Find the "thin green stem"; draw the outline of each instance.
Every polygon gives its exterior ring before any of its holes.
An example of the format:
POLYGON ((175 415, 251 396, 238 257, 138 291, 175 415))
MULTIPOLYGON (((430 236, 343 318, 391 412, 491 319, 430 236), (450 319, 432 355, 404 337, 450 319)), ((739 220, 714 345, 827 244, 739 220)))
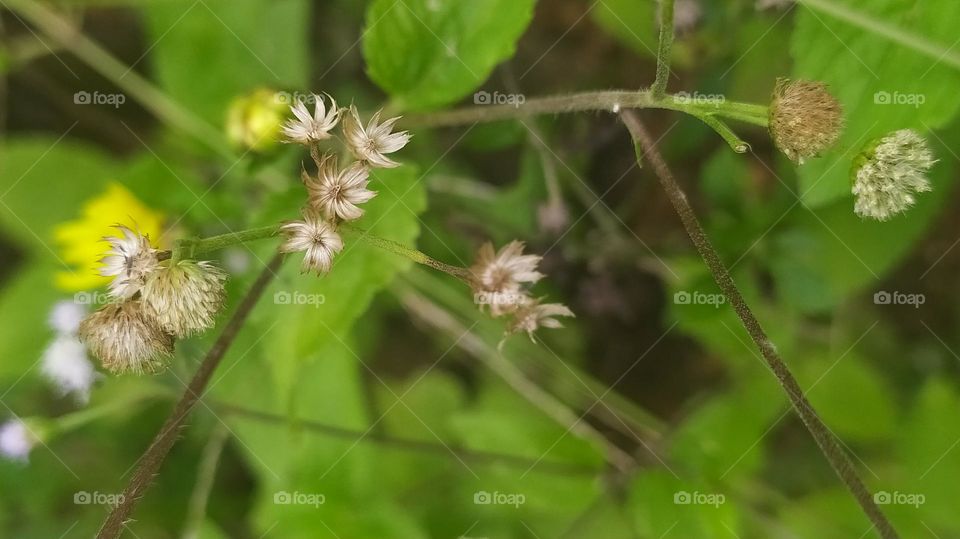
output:
POLYGON ((661 99, 665 94, 671 70, 671 56, 674 37, 674 0, 660 0, 660 8, 659 13, 660 29, 657 56, 656 78, 652 86, 653 98, 661 99))
POLYGON ((361 228, 345 223, 341 227, 354 233, 363 241, 392 253, 405 257, 416 263, 424 265, 451 275, 469 284, 470 280, 470 273, 468 269, 443 263, 418 250, 410 248, 391 240, 374 235, 361 228))
POLYGON ((195 257, 204 254, 242 243, 274 237, 279 233, 279 225, 269 225, 203 238, 186 238, 177 241, 174 249, 172 259, 177 260, 195 257))
POLYGON ((745 153, 750 149, 750 145, 738 137, 726 124, 710 114, 705 114, 695 116, 716 131, 728 144, 736 153, 745 153))

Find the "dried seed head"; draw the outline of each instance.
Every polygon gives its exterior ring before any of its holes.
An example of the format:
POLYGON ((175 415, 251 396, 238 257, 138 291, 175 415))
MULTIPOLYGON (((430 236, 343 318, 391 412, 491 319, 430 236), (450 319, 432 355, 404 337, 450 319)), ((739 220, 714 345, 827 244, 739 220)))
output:
POLYGON ((330 107, 329 112, 325 106, 323 96, 315 94, 312 97, 315 103, 314 113, 312 117, 303 101, 298 101, 289 108, 297 119, 289 119, 282 129, 287 141, 307 145, 330 138, 330 131, 336 126, 340 119, 341 110, 332 97, 326 96, 330 101, 330 107))
POLYGON ((915 201, 914 193, 931 191, 931 186, 927 174, 936 161, 925 139, 914 130, 904 129, 889 134, 870 143, 854 162, 854 175, 852 193, 856 196, 855 213, 860 216, 885 221, 913 205, 915 201))
POLYGON ((224 283, 227 274, 210 262, 202 261, 180 260, 161 267, 149 276, 142 290, 141 302, 147 314, 156 321, 164 331, 180 338, 204 331, 214 325, 216 315, 222 307, 224 296, 224 283))
POLYGON ((147 316, 139 300, 129 299, 121 302, 109 304, 87 317, 80 325, 79 336, 94 355, 99 358, 106 369, 117 374, 130 372, 138 374, 159 372, 168 363, 164 360, 172 354, 174 346, 174 337, 160 328, 156 321, 147 316))
POLYGON ((17 461, 26 462, 32 449, 38 441, 37 437, 26 424, 25 422, 19 419, 11 419, 0 425, 0 454, 9 459, 17 461))
POLYGON ((314 178, 304 171, 301 176, 309 195, 309 205, 323 212, 327 219, 339 218, 346 221, 358 219, 365 212, 357 206, 375 197, 376 192, 367 189, 369 173, 368 168, 359 161, 339 171, 336 157, 326 154, 319 162, 318 176, 314 178))
POLYGON ((843 127, 843 117, 842 106, 828 90, 824 83, 811 81, 778 79, 769 110, 769 127, 771 135, 777 147, 792 160, 801 164, 808 158, 816 156, 833 145, 840 137, 843 127))
POLYGON ((531 302, 524 288, 524 283, 535 283, 545 276, 536 269, 542 257, 535 255, 523 255, 524 244, 519 241, 513 241, 496 253, 491 243, 485 243, 478 252, 474 265, 469 268, 472 286, 476 302, 489 307, 491 315, 496 317, 517 310, 520 306, 531 302))
POLYGON ((286 238, 280 249, 284 253, 303 251, 304 255, 302 266, 302 273, 315 271, 318 275, 330 271, 334 256, 343 249, 343 241, 334 228, 323 217, 316 209, 308 208, 303 211, 303 220, 284 223, 281 227, 281 232, 286 238))
POLYGON ((508 329, 508 333, 526 332, 531 340, 535 341, 534 332, 541 327, 548 328, 558 328, 563 327, 560 321, 555 318, 560 316, 575 317, 574 313, 565 305, 556 303, 543 304, 538 301, 521 306, 515 313, 513 321, 508 329))
POLYGON ((115 225, 116 229, 120 231, 120 236, 105 237, 111 248, 101 260, 102 266, 99 270, 99 275, 113 278, 108 287, 110 295, 118 299, 124 299, 132 297, 143 285, 148 275, 156 269, 159 263, 156 252, 150 245, 149 238, 122 225, 115 225))
POLYGON ((406 131, 391 133, 394 125, 401 117, 392 118, 380 123, 381 110, 375 113, 365 128, 361 122, 356 108, 351 106, 344 120, 344 136, 351 151, 358 160, 367 163, 373 167, 392 168, 400 165, 384 155, 403 149, 412 136, 406 131))

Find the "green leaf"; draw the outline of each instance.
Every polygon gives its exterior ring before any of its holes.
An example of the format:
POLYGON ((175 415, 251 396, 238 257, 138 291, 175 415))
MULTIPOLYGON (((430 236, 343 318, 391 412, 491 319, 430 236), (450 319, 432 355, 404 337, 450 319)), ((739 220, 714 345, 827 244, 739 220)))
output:
MULTIPOLYGON (((847 125, 843 136, 837 145, 820 159, 813 159, 800 168, 800 188, 805 202, 812 206, 822 206, 849 195, 851 161, 867 142, 897 129, 912 128, 924 132, 946 126, 956 114, 960 103, 952 89, 960 85, 960 72, 946 63, 895 41, 871 28, 838 19, 804 6, 799 8, 791 49, 796 64, 794 73, 795 77, 826 81, 844 106, 847 125)), ((890 24, 905 32, 949 45, 957 39, 954 21, 960 19, 960 3, 950 0, 926 0, 922 2, 909 2, 898 0, 830 0, 836 9, 842 9, 890 24)))
POLYGON ((375 0, 367 11, 363 48, 370 78, 388 93, 401 109, 435 108, 454 102, 473 91, 486 79, 497 64, 513 55, 516 43, 531 20, 535 0, 375 0))
POLYGON ((231 98, 260 86, 303 89, 306 83, 308 3, 304 0, 246 0, 239 2, 220 0, 194 2, 190 0, 175 0, 155 3, 144 8, 151 46, 150 63, 161 88, 172 98, 216 127, 222 127, 231 98))

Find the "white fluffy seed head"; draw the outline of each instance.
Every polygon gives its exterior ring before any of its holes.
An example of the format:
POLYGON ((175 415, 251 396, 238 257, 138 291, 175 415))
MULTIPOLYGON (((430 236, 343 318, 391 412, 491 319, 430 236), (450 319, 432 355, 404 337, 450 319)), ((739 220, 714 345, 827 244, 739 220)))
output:
POLYGON ((37 441, 24 422, 19 419, 11 419, 0 425, 0 454, 9 459, 24 462, 28 459, 30 452, 37 441))
POLYGON ((885 221, 915 204, 915 194, 932 190, 927 174, 936 161, 925 139, 914 130, 905 129, 896 131, 870 143, 854 162, 852 192, 856 198, 854 210, 856 214, 862 217, 885 221))
POLYGON ((157 268, 159 263, 156 251, 150 244, 149 238, 123 225, 114 225, 120 234, 116 236, 105 237, 111 248, 101 260, 102 266, 99 271, 100 275, 113 278, 108 288, 111 296, 118 299, 130 298, 140 290, 149 274, 157 268))
POLYGON ((97 377, 97 373, 92 363, 89 359, 83 345, 75 335, 58 335, 48 346, 43 354, 41 364, 41 372, 57 389, 61 395, 72 395, 80 402, 85 404, 89 400, 90 390, 97 377))
POLYGON ((55 303, 49 314, 48 319, 49 326, 58 334, 75 334, 79 328, 79 324, 86 315, 88 311, 85 305, 69 300, 63 300, 55 303))
POLYGON ((357 109, 352 105, 344 118, 343 130, 345 139, 350 150, 359 161, 364 162, 373 167, 390 168, 400 166, 397 162, 385 156, 403 148, 411 140, 411 135, 405 131, 392 133, 393 126, 401 117, 396 117, 380 122, 381 110, 374 114, 365 128, 361 122, 357 109))
POLYGON ((515 311, 521 306, 531 302, 524 287, 525 284, 532 284, 540 280, 544 275, 537 270, 541 257, 537 255, 523 255, 524 244, 519 241, 513 241, 497 252, 491 243, 485 243, 478 252, 474 263, 469 269, 471 276, 471 284, 475 297, 482 306, 489 307, 490 314, 495 317, 515 311))
POLYGON ((540 328, 562 328, 562 323, 555 317, 575 317, 574 313, 566 306, 558 303, 544 304, 537 301, 522 306, 515 312, 513 321, 508 329, 508 333, 516 333, 523 332, 527 333, 531 340, 535 341, 534 336, 535 331, 540 328))
POLYGON ((204 261, 181 260, 163 265, 148 277, 142 290, 141 301, 146 314, 157 322, 164 331, 180 338, 204 331, 214 325, 217 314, 223 305, 226 274, 212 263, 204 261))
POLYGON ((303 273, 315 272, 319 275, 330 271, 334 258, 344 247, 342 239, 331 224, 326 221, 321 213, 315 209, 309 208, 302 211, 303 220, 287 222, 282 225, 280 230, 286 239, 280 249, 283 253, 304 252, 304 259, 301 267, 303 273))
POLYGON ((310 206, 319 210, 329 219, 354 220, 360 218, 365 212, 358 206, 370 200, 377 194, 367 188, 369 183, 369 170, 363 162, 355 162, 340 171, 336 157, 325 154, 318 164, 318 173, 316 177, 311 176, 304 171, 301 176, 308 192, 310 206))
POLYGON ((287 121, 281 129, 287 141, 307 145, 327 139, 331 137, 330 131, 339 123, 341 111, 332 97, 326 96, 330 103, 329 111, 326 107, 322 96, 313 93, 312 98, 315 104, 313 116, 311 115, 307 107, 302 101, 298 101, 289 108, 295 117, 287 121))
POLYGON ((79 328, 79 336, 94 356, 100 359, 104 367, 112 373, 157 373, 165 367, 174 347, 174 337, 162 329, 157 322, 145 313, 140 300, 129 299, 121 302, 108 304, 84 319, 79 328))

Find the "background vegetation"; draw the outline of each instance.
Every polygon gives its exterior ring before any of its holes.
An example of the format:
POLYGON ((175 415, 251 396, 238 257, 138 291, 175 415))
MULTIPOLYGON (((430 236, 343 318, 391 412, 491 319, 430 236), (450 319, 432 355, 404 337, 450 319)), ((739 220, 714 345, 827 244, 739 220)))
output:
MULTIPOLYGON (((614 114, 590 113, 415 131, 400 168, 379 175, 362 225, 454 264, 468 265, 481 241, 521 239, 544 256, 551 297, 566 302, 579 316, 536 346, 517 337, 497 351, 503 327, 482 316, 459 284, 363 244, 347 250, 324 279, 299 275, 296 263, 287 263, 215 375, 209 394, 129 526, 129 537, 417 538, 422 537, 724 537, 843 538, 871 536, 869 524, 812 443, 728 305, 686 304, 682 295, 718 293, 649 171, 637 167, 631 140, 614 114), (612 446, 632 455, 640 469, 627 475, 606 464, 612 446), (523 496, 522 505, 476 503, 484 492, 523 496), (322 494, 323 504, 282 503, 281 493, 322 494), (283 293, 324 298, 321 305, 285 303, 283 293), (681 503, 683 493, 713 495, 718 504, 681 503)), ((526 98, 581 90, 646 87, 654 79, 657 3, 637 0, 335 0, 175 0, 36 3, 2 2, 0 199, 0 401, 4 416, 62 417, 85 408, 53 391, 36 366, 52 334, 45 322, 53 302, 75 296, 54 283, 65 266, 53 232, 114 181, 164 216, 173 236, 218 234, 295 216, 303 197, 297 147, 249 150, 231 143, 227 127, 231 103, 261 88, 290 92, 324 91, 368 111, 383 105, 405 115, 474 102, 475 91, 526 98), (76 103, 76 91, 125 96, 120 106, 76 103)), ((679 31, 670 90, 766 104, 777 76, 827 81, 846 109, 847 131, 835 150, 798 168, 776 152, 762 128, 735 126, 753 151, 738 156, 702 122, 673 112, 643 111, 739 286, 825 421, 841 439, 874 492, 922 496, 923 503, 882 505, 903 537, 960 537, 955 494, 960 472, 958 357, 956 178, 960 73, 955 30, 960 4, 949 0, 855 0, 783 2, 677 0, 679 31), (879 225, 853 215, 849 175, 852 157, 871 139, 902 127, 926 133, 939 158, 930 192, 908 214, 879 225), (921 305, 884 304, 883 292, 924 298, 921 305)), ((213 339, 216 331, 180 345, 171 371, 156 377, 103 377, 86 408, 145 397, 35 448, 28 464, 0 461, 0 530, 15 538, 90 537, 109 508, 74 502, 78 492, 116 493, 151 438, 213 339)), ((232 307, 276 247, 268 242, 224 252, 232 307)))

